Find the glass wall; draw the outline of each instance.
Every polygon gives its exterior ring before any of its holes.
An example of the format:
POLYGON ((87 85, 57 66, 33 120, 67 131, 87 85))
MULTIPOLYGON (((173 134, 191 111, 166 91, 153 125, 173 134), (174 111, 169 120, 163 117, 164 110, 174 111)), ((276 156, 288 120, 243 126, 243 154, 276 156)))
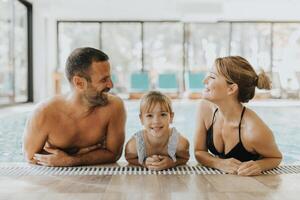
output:
POLYGON ((59 86, 55 85, 56 92, 64 93, 70 90, 69 83, 64 75, 65 66, 67 58, 74 49, 81 47, 89 47, 100 48, 100 23, 91 23, 69 22, 64 23, 59 23, 58 28, 59 34, 58 41, 59 59, 57 69, 58 75, 61 82, 59 86))
POLYGON ((6 104, 12 101, 13 101, 13 70, 11 54, 12 44, 12 38, 11 38, 13 27, 13 11, 12 7, 11 2, 7 1, 0 1, 0 104, 6 104))
POLYGON ((149 72, 151 81, 152 87, 156 87, 158 80, 159 74, 164 73, 176 73, 177 77, 175 78, 181 82, 182 78, 182 73, 184 65, 183 60, 183 39, 184 41, 183 32, 183 24, 174 22, 162 22, 158 23, 150 22, 144 22, 143 32, 144 36, 143 39, 144 55, 144 70, 149 72))
POLYGON ((58 28, 59 30, 59 42, 58 46, 59 50, 59 63, 58 70, 63 72, 65 67, 66 60, 69 55, 75 48, 84 47, 90 47, 99 48, 100 46, 100 23, 77 23, 69 22, 71 23, 66 22, 68 23, 60 23, 58 28))
POLYGON ((295 72, 300 72, 300 61, 299 57, 300 53, 300 23, 275 23, 273 26, 273 42, 274 46, 273 51, 274 56, 273 57, 273 71, 278 74, 281 82, 281 87, 287 90, 287 92, 292 91, 298 92, 300 81, 300 77, 297 77, 295 72))
POLYGON ((29 68, 28 59, 28 51, 29 53, 28 44, 28 8, 22 3, 18 1, 0 1, 0 105, 7 104, 11 104, 20 102, 24 102, 28 101, 28 66, 29 68))
POLYGON ((280 88, 284 92, 291 89, 299 92, 299 85, 300 77, 296 77, 296 71, 300 72, 300 61, 296 55, 300 55, 300 23, 248 22, 197 23, 169 22, 59 22, 59 68, 62 73, 63 71, 65 60, 73 48, 81 46, 90 46, 103 49, 109 55, 112 67, 113 77, 117 91, 115 92, 126 92, 130 91, 130 76, 133 72, 140 71, 144 71, 149 72, 152 85, 155 89, 158 75, 165 72, 175 72, 180 86, 184 85, 184 72, 193 71, 207 71, 212 65, 216 57, 232 55, 239 55, 245 57, 258 72, 261 68, 273 78, 273 82, 280 79, 280 88), (279 79, 276 79, 276 73, 280 75, 279 79), (82 37, 83 32, 86 37, 82 37))
POLYGON ((191 23, 187 25, 186 35, 187 45, 187 66, 190 71, 206 71, 210 67, 211 67, 216 57, 225 56, 229 55, 229 45, 228 47, 230 36, 230 23, 211 23, 213 24, 205 23, 191 23))
POLYGON ((232 30, 231 51, 231 55, 239 55, 245 57, 251 64, 255 69, 262 69, 267 72, 271 70, 271 23, 232 23, 232 30))
POLYGON ((138 71, 142 69, 142 43, 141 38, 142 34, 141 30, 141 23, 102 23, 101 39, 102 43, 102 48, 104 52, 108 54, 110 58, 110 62, 112 70, 115 92, 126 92, 126 89, 130 87, 129 83, 130 83, 129 77, 128 75, 134 71, 138 71))
POLYGON ((15 40, 14 45, 14 66, 15 76, 14 80, 15 94, 15 101, 18 102, 27 101, 28 92, 28 88, 27 84, 28 80, 28 45, 27 47, 28 42, 27 37, 28 39, 28 24, 26 16, 27 16, 27 8, 22 4, 17 1, 15 1, 15 12, 14 35, 15 40))
POLYGON ((153 70, 158 72, 163 71, 174 71, 172 70, 178 71, 182 70, 183 66, 183 25, 180 23, 172 23, 165 22, 161 23, 144 23, 144 56, 144 69, 148 71, 153 70))

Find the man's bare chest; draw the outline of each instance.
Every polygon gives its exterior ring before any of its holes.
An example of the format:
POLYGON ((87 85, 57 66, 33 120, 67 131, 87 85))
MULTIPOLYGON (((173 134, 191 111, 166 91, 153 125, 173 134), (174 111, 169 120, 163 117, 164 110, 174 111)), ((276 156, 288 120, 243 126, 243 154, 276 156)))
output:
POLYGON ((101 143, 105 136, 107 131, 108 119, 104 117, 92 116, 79 119, 73 119, 69 117, 61 115, 58 119, 54 119, 51 123, 51 127, 48 134, 48 142, 52 145, 61 148, 80 147, 78 148, 90 146, 96 144, 101 143))

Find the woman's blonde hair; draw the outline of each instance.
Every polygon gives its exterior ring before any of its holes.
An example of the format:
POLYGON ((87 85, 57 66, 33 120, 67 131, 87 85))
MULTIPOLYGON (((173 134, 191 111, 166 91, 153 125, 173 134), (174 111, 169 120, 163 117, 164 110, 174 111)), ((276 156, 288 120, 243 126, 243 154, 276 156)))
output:
POLYGON ((140 114, 142 114, 144 112, 149 112, 154 108, 157 103, 159 103, 162 109, 167 109, 165 110, 169 113, 173 113, 171 101, 169 97, 158 91, 150 91, 143 96, 140 103, 140 114))
POLYGON ((238 56, 229 56, 227 57, 217 58, 215 61, 215 65, 217 69, 218 73, 225 77, 228 83, 236 83, 238 86, 238 98, 239 102, 247 102, 253 98, 255 94, 255 87, 262 89, 271 89, 271 84, 270 80, 263 70, 258 75, 250 64, 245 58, 238 56))

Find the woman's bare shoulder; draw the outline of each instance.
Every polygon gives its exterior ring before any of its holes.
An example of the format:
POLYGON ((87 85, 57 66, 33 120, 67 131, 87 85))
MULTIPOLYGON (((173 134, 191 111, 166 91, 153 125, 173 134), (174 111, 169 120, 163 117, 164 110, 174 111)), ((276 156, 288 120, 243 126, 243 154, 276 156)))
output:
POLYGON ((254 142, 263 138, 269 137, 273 135, 271 130, 263 120, 264 119, 261 119, 257 113, 251 109, 247 108, 247 112, 245 114, 244 122, 246 127, 247 137, 249 140, 254 142))
POLYGON ((206 100, 202 99, 201 99, 198 104, 197 111, 196 120, 198 121, 196 122, 203 121, 206 127, 207 128, 210 124, 212 120, 214 111, 217 109, 217 106, 214 104, 206 100))
POLYGON ((198 104, 198 109, 200 109, 204 111, 208 111, 211 112, 211 111, 216 109, 217 108, 215 104, 211 103, 211 102, 204 99, 201 99, 198 104))

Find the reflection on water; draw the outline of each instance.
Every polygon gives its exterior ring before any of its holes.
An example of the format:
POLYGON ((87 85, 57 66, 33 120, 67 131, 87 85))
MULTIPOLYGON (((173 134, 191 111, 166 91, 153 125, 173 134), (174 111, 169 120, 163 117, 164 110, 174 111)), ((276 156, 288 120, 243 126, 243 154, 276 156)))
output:
MULTIPOLYGON (((251 106, 273 131, 277 142, 281 151, 283 152, 284 158, 284 162, 290 164, 295 163, 300 161, 300 124, 299 122, 300 106, 265 107, 259 106, 251 106)), ((20 114, 9 113, 0 118, 0 162, 8 162, 12 161, 16 162, 24 160, 22 156, 22 134, 26 119, 30 112, 24 112, 20 114)), ((173 125, 177 127, 178 130, 188 138, 191 144, 191 152, 193 152, 193 137, 195 128, 196 102, 194 101, 175 101, 173 104, 175 115, 173 125)), ((125 103, 127 111, 126 136, 126 141, 136 132, 142 128, 139 119, 139 101, 126 101, 125 103)), ((194 159, 193 153, 190 159, 194 159)))

